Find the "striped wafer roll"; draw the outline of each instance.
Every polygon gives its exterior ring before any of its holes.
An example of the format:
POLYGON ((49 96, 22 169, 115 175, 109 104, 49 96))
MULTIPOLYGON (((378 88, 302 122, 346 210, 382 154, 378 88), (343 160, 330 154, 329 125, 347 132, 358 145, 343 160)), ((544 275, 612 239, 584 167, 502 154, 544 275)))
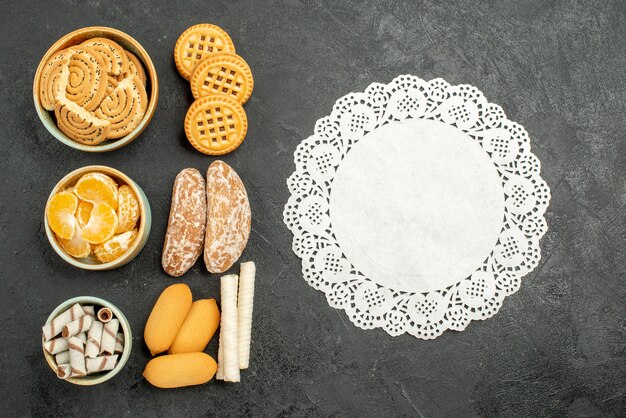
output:
POLYGON ((115 346, 114 349, 114 353, 122 353, 124 348, 124 337, 123 333, 119 332, 118 332, 116 336, 115 346))
POLYGON ((71 337, 68 341, 69 345, 69 349, 71 372, 72 376, 80 377, 86 375, 86 370, 84 352, 84 344, 79 338, 75 337, 71 337))
POLYGON ((106 81, 107 74, 104 66, 104 62, 99 54, 89 47, 83 46, 72 46, 72 53, 69 64, 69 80, 66 89, 66 97, 87 111, 91 111, 97 108, 100 104, 106 93, 107 79, 106 81))
POLYGON ((86 368, 87 374, 97 373, 98 372, 112 370, 117 363, 118 355, 112 355, 108 356, 102 356, 94 358, 86 358, 86 368))
POLYGON ((237 305, 238 275, 226 275, 221 278, 221 300, 222 304, 221 323, 222 330, 221 333, 222 339, 223 365, 224 381, 231 382, 240 382, 240 373, 238 353, 238 320, 237 305))
POLYGON ((92 305, 88 306, 82 306, 82 308, 85 313, 85 315, 89 316, 94 320, 96 319, 95 310, 94 306, 92 305))
POLYGON ((68 340, 62 337, 61 337, 48 341, 44 342, 44 347, 48 353, 54 355, 64 351, 68 350, 68 340))
POLYGON ((117 139, 125 136, 134 130, 140 123, 146 111, 148 103, 147 93, 142 82, 135 76, 131 76, 120 81, 111 94, 106 97, 94 112, 95 116, 103 120, 108 120, 111 124, 111 128, 107 138, 117 139))
POLYGON ((62 336, 65 338, 69 338, 77 335, 84 332, 88 331, 92 324, 92 317, 85 315, 65 325, 62 332, 62 336))
POLYGON ((69 351, 64 351, 55 355, 55 361, 57 365, 65 364, 69 364, 70 359, 69 355, 69 351))
POLYGON ((57 97, 64 96, 69 78, 69 63, 72 53, 70 49, 64 49, 54 54, 47 62, 43 70, 40 81, 39 90, 39 96, 41 104, 46 110, 53 111, 57 97))
POLYGON ((104 327, 101 341, 101 345, 100 354, 109 355, 113 354, 115 349, 115 343, 117 334, 119 327, 119 319, 113 319, 105 324, 104 327))
POLYGON ((222 327, 220 327, 220 331, 218 345, 218 365, 216 373, 216 380, 224 380, 223 355, 223 344, 222 331, 222 327))
POLYGON ((94 321, 91 326, 88 333, 88 338, 85 350, 85 355, 90 358, 94 358, 99 355, 101 346, 100 347, 103 331, 104 325, 98 321, 94 321))
POLYGON ((87 332, 82 332, 75 336, 80 339, 84 345, 87 343, 87 332))
POLYGON ((97 316, 99 321, 106 323, 110 321, 113 317, 112 311, 108 308, 104 307, 99 310, 97 316))
POLYGON ((100 56, 105 66, 103 67, 108 74, 118 75, 128 71, 128 60, 124 53, 124 49, 114 41, 108 38, 96 37, 84 41, 81 45, 89 48, 96 54, 100 56))
POLYGON ((240 270, 238 297, 238 337, 239 365, 240 369, 247 369, 249 365, 252 319, 255 277, 256 269, 253 261, 241 263, 240 270))
POLYGON ((71 377, 71 367, 69 363, 65 363, 67 364, 58 364, 57 367, 57 377, 61 379, 66 379, 70 377, 71 377))
POLYGON ((55 318, 50 322, 42 327, 42 329, 45 341, 48 341, 55 337, 60 333, 61 333, 65 325, 85 315, 85 314, 80 304, 76 303, 70 308, 66 311, 62 313, 55 318))
POLYGON ((90 112, 68 99, 61 98, 56 103, 54 109, 58 128, 69 137, 78 142, 88 145, 96 145, 106 140, 111 126, 109 121, 99 119, 90 112))

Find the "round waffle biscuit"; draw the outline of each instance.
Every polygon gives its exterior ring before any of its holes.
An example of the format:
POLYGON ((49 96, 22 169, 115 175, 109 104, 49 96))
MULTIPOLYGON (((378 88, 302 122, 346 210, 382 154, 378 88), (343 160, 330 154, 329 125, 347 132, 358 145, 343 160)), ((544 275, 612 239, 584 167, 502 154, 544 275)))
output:
POLYGON ((189 80, 197 64, 204 58, 212 53, 224 51, 229 52, 235 52, 235 47, 229 35, 222 29, 217 26, 209 24, 199 24, 191 27, 184 31, 178 39, 175 46, 174 55, 176 66, 179 72, 185 79, 189 80))
POLYGON ((236 54, 228 52, 220 52, 211 55, 203 59, 196 67, 193 72, 190 82, 192 93, 195 99, 209 95, 216 94, 224 94, 243 104, 247 101, 253 90, 254 82, 251 70, 245 60, 236 54))
POLYGON ((247 130, 247 119, 245 111, 239 102, 225 95, 211 95, 196 100, 188 110, 185 120, 185 130, 188 140, 198 151, 210 155, 222 155, 230 152, 237 148, 244 140, 247 130))

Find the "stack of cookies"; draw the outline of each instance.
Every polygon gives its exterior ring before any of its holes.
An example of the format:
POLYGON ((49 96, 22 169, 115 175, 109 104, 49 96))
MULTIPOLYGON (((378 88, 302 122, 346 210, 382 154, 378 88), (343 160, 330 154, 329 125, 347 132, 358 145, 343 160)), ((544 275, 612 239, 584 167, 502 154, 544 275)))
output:
POLYGON ((119 139, 129 134, 139 125, 145 114, 148 104, 146 89, 147 77, 142 64, 136 56, 108 38, 97 37, 89 39, 78 45, 72 46, 55 53, 46 63, 41 78, 39 88, 39 98, 42 106, 49 111, 54 111, 57 125, 62 132, 77 142, 88 145, 97 145, 106 140, 119 139))
POLYGON ((177 41, 174 53, 175 63, 180 74, 189 81, 195 101, 188 110, 185 120, 185 130, 188 140, 198 151, 210 155, 223 155, 236 149, 244 140, 247 130, 247 117, 242 105, 247 101, 252 92, 254 83, 251 71, 245 60, 235 53, 235 48, 229 35, 219 27, 209 24, 198 24, 184 31, 177 41))

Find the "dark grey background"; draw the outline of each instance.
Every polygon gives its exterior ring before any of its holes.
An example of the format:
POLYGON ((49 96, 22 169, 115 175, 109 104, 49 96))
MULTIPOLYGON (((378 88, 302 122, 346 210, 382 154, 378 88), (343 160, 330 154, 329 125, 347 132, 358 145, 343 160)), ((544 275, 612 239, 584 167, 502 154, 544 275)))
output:
MULTIPOLYGON (((569 2, 565 1, 448 2, 310 1, 172 1, 127 1, 109 5, 99 1, 3 1, 0 22, 1 138, 0 264, 3 290, 0 299, 0 416, 262 415, 269 416, 624 416, 626 412, 626 180, 626 1, 569 2), (329 113, 336 98, 376 81, 387 82, 402 72, 476 86, 528 130, 552 193, 540 266, 525 278, 518 293, 506 299, 500 312, 488 321, 471 323, 463 333, 448 332, 432 342, 405 336, 392 338, 381 330, 364 331, 352 325, 344 313, 330 308, 323 294, 310 288, 301 277, 299 259, 290 251, 291 235, 281 220, 288 192, 284 181, 294 168, 292 154, 299 142, 312 133, 315 121, 329 113), (142 341, 143 325, 158 294, 175 281, 162 272, 160 258, 174 176, 185 166, 204 170, 213 159, 194 151, 184 138, 183 119, 192 98, 187 82, 176 72, 172 56, 175 40, 185 28, 199 22, 215 23, 228 31, 255 74, 255 91, 246 108, 251 128, 241 148, 222 158, 239 172, 247 187, 254 215, 250 241, 243 258, 255 260, 258 266, 251 367, 235 385, 212 382, 204 386, 167 391, 152 388, 140 375, 149 357, 142 341), (99 23, 126 31, 144 45, 157 67, 161 93, 155 118, 139 140, 124 148, 101 156, 72 150, 53 139, 38 120, 32 102, 32 79, 40 58, 55 40, 74 29, 99 23), (70 170, 90 164, 110 165, 128 174, 143 187, 151 203, 154 218, 151 236, 143 252, 130 264, 112 272, 86 272, 68 266, 53 252, 42 229, 44 202, 54 184, 70 170), (128 365, 114 380, 92 388, 75 387, 57 379, 45 363, 40 348, 40 328, 50 311, 65 299, 80 295, 98 295, 118 305, 131 320, 134 348, 128 365)), ((190 285, 196 298, 218 296, 218 277, 207 274, 200 262, 181 280, 190 285)), ((217 353, 214 340, 207 351, 217 353)))

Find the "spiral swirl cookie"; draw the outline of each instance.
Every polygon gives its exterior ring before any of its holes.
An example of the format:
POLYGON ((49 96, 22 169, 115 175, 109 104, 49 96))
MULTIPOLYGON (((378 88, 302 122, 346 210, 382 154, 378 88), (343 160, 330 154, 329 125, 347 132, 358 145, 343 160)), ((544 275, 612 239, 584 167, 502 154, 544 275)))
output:
POLYGON ((209 56, 201 61, 194 70, 190 81, 192 93, 195 99, 212 94, 224 94, 243 104, 247 101, 253 90, 254 82, 251 71, 245 60, 236 54, 227 52, 221 52, 209 56))
POLYGON ((65 96, 65 92, 69 77, 69 64, 72 51, 67 49, 58 52, 51 57, 46 64, 42 73, 39 86, 39 94, 41 103, 44 108, 49 111, 53 111, 56 100, 56 98, 65 96))
POLYGON ((204 58, 213 53, 224 51, 234 53, 235 49, 234 45, 229 35, 222 29, 217 26, 210 24, 199 24, 191 27, 184 31, 178 39, 175 46, 174 55, 176 66, 179 72, 185 79, 189 80, 197 64, 204 58))
POLYGON ((106 93, 107 79, 107 75, 102 58, 89 47, 81 46, 71 47, 72 54, 68 65, 69 71, 69 78, 66 90, 66 97, 80 106, 89 111, 96 109, 100 104, 106 93))
POLYGON ((147 81, 147 77, 143 66, 139 60, 134 54, 130 52, 125 50, 125 54, 127 58, 128 68, 127 74, 137 76, 141 81, 145 88, 147 81))
POLYGON ((95 110, 94 114, 100 119, 109 121, 111 125, 107 138, 114 139, 124 137, 135 129, 140 123, 147 109, 148 99, 145 89, 140 79, 135 76, 129 76, 118 83, 117 86, 110 95, 103 100, 99 108, 95 110))
POLYGON ((84 41, 81 45, 89 47, 97 54, 101 57, 105 64, 106 72, 112 75, 118 75, 122 74, 128 70, 128 61, 123 48, 115 42, 106 38, 97 37, 84 41))
POLYGON ((56 101, 54 110, 58 126, 60 130, 73 139, 78 142, 89 145, 96 145, 106 140, 111 128, 111 123, 107 120, 101 120, 74 102, 66 98, 62 98, 56 101))
POLYGON ((239 102, 225 95, 211 95, 196 100, 188 110, 185 120, 185 130, 188 140, 198 151, 210 155, 221 155, 233 151, 243 142, 247 131, 247 118, 244 110, 239 102))

